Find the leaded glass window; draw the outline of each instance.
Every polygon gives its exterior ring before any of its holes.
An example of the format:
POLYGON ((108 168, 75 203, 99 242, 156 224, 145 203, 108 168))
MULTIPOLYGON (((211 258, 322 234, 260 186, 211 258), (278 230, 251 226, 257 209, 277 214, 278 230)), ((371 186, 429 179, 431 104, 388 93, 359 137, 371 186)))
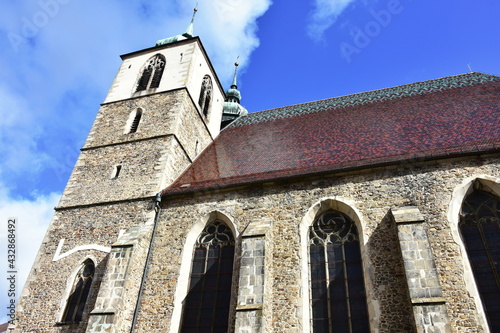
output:
POLYGON ((498 197, 487 192, 476 190, 465 198, 462 208, 459 227, 464 242, 475 279, 486 314, 491 332, 500 332, 500 281, 499 277, 500 273, 500 201, 498 197))
POLYGON ((204 115, 207 116, 208 114, 209 109, 212 97, 212 85, 211 78, 207 75, 203 78, 202 85, 200 95, 198 103, 204 115))
POLYGON ((77 274, 69 297, 68 298, 65 310, 63 317, 63 322, 77 322, 81 321, 83 313, 90 290, 91 285, 95 270, 94 263, 90 259, 85 261, 80 269, 77 274))
POLYGON ((186 333, 196 332, 203 333, 212 332, 210 333, 227 332, 228 325, 235 245, 233 234, 224 222, 217 220, 208 224, 197 239, 191 270, 189 290, 184 302, 182 326, 181 332, 186 333))
POLYGON ((338 211, 328 210, 318 216, 310 228, 309 237, 309 253, 312 331, 316 333, 359 332, 369 332, 369 325, 358 232, 354 223, 348 216, 338 211))
POLYGON ((158 88, 160 83, 163 72, 165 67, 166 61, 164 55, 157 54, 149 60, 144 68, 140 78, 137 85, 136 92, 141 91, 152 88, 158 88))

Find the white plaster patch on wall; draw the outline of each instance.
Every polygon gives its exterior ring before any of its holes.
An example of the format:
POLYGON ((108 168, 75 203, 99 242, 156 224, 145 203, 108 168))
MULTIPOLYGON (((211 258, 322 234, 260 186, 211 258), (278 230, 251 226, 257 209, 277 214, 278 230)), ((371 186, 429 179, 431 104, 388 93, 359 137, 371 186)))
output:
POLYGON ((78 246, 69 251, 68 251, 61 255, 61 251, 64 244, 65 239, 64 238, 60 240, 52 261, 54 262, 64 258, 70 255, 79 251, 88 250, 95 250, 103 252, 108 253, 111 251, 111 247, 108 247, 95 244, 84 245, 78 246))

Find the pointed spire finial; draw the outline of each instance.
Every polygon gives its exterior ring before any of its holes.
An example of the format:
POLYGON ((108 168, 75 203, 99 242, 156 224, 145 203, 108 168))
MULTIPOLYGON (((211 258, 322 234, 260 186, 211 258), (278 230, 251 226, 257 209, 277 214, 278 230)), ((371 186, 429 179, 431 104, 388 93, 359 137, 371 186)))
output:
POLYGON ((239 64, 238 62, 239 56, 238 56, 234 65, 235 66, 233 80, 231 87, 226 92, 226 98, 224 104, 222 121, 221 125, 221 129, 227 126, 238 117, 247 115, 248 112, 240 103, 242 97, 240 92, 237 86, 237 72, 239 64))
POLYGON ((193 11, 193 13, 191 21, 186 30, 182 35, 178 35, 163 39, 156 42, 156 46, 159 46, 172 43, 181 40, 192 38, 194 37, 194 23, 195 15, 198 10, 196 5, 193 11))
POLYGON ((239 56, 238 56, 234 65, 235 65, 234 75, 233 77, 233 81, 231 87, 231 88, 236 89, 237 89, 237 69, 239 65, 239 64, 237 60, 239 59, 239 56))
POLYGON ((194 21, 197 10, 198 11, 197 6, 198 8, 198 2, 196 6, 193 10, 193 13, 192 18, 188 27, 183 35, 184 37, 188 38, 192 38, 194 35, 194 21))

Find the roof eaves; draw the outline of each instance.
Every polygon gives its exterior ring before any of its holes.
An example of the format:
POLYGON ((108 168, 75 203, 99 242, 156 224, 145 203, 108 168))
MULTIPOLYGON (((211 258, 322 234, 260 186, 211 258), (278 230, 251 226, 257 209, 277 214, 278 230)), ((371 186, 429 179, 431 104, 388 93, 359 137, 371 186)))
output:
POLYGON ((354 161, 345 165, 338 165, 334 168, 330 165, 311 168, 309 172, 300 172, 300 170, 281 170, 276 172, 253 174, 242 176, 229 177, 213 181, 213 180, 196 184, 174 184, 160 192, 162 196, 188 195, 199 192, 204 193, 214 191, 225 190, 272 182, 279 182, 285 180, 294 180, 302 178, 325 175, 327 174, 348 172, 366 169, 385 167, 393 165, 419 163, 444 159, 485 154, 491 154, 500 152, 500 146, 495 142, 478 144, 474 147, 457 147, 445 149, 440 149, 437 153, 423 151, 410 153, 405 156, 397 155, 389 156, 366 163, 368 161, 354 161), (269 174, 268 178, 263 175, 269 174), (205 187, 203 184, 209 184, 205 187))
POLYGON ((407 84, 393 87, 353 94, 283 107, 251 113, 245 117, 241 117, 227 127, 236 127, 249 125, 298 116, 322 111, 328 109, 335 109, 392 100, 398 98, 408 97, 446 90, 456 88, 471 86, 489 82, 500 81, 500 77, 488 74, 477 72, 463 74, 425 81, 407 84))

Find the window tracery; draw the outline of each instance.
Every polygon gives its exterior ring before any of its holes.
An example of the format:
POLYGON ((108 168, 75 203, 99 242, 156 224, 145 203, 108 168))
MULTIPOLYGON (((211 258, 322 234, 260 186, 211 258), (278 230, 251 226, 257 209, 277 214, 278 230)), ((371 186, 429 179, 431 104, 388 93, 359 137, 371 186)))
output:
POLYGON ((311 324, 313 332, 369 332, 368 314, 367 309, 358 233, 354 222, 346 215, 338 211, 328 210, 317 217, 309 231, 309 255, 311 302, 311 324))
POLYGON ((206 226, 197 239, 191 270, 189 290, 184 302, 181 332, 227 332, 229 314, 235 245, 233 234, 226 224, 219 220, 215 220, 206 226))
POLYGON ((496 196, 487 192, 479 190, 475 190, 465 198, 462 207, 460 218, 459 227, 479 292, 486 314, 489 325, 492 332, 500 331, 500 244, 500 199, 496 196))
POLYGON ((142 111, 141 109, 137 109, 136 111, 135 109, 135 114, 131 124, 130 127, 129 133, 133 133, 137 132, 139 124, 141 120, 142 115, 142 111))
POLYGON ((66 307, 62 319, 63 322, 78 322, 82 320, 83 313, 87 300, 95 271, 95 266, 91 259, 87 259, 82 265, 76 276, 71 292, 67 300, 66 307))
POLYGON ((166 62, 165 58, 162 54, 157 54, 149 60, 144 68, 136 88, 136 92, 142 91, 148 89, 154 88, 158 88, 162 77, 166 62))

